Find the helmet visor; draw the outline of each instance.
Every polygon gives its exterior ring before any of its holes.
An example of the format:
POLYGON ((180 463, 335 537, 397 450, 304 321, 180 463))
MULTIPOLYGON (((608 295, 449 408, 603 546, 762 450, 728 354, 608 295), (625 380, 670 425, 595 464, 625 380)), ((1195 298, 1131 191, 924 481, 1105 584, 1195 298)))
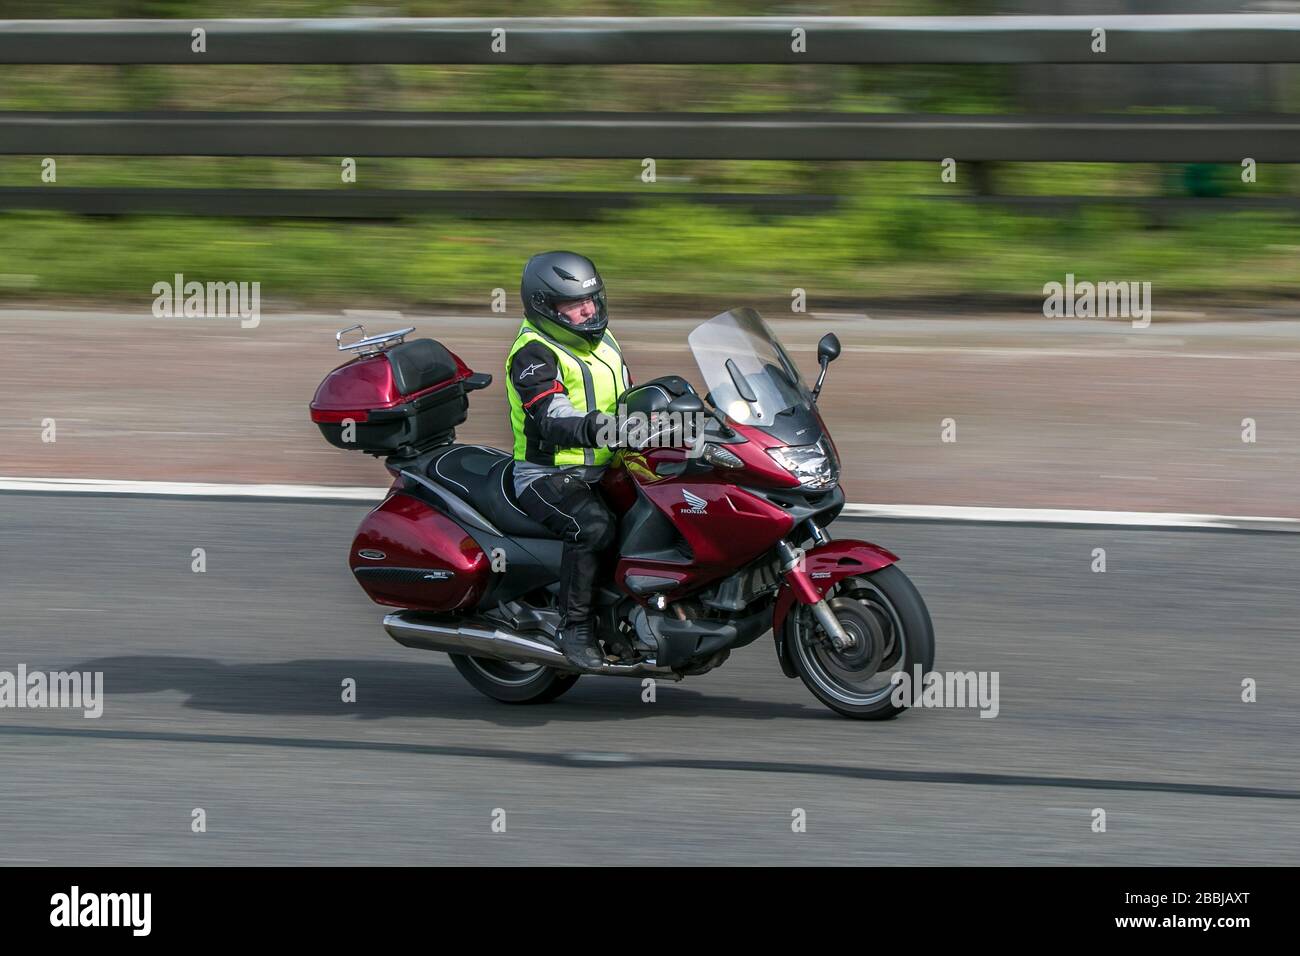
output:
POLYGON ((603 293, 596 294, 575 299, 556 300, 553 307, 560 320, 573 329, 578 330, 588 325, 598 324, 603 312, 603 293))

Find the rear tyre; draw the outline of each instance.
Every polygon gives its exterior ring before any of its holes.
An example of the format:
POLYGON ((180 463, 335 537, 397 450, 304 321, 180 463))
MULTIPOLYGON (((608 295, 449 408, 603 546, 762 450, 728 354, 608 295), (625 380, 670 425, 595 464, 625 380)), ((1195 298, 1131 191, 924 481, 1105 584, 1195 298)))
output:
POLYGON ((538 704, 550 702, 568 691, 577 681, 581 675, 561 672, 542 665, 516 663, 450 653, 451 661, 464 678, 480 692, 498 701, 513 704, 538 704))
POLYGON ((933 667, 934 639, 932 623, 920 594, 901 570, 892 565, 867 575, 845 579, 827 594, 828 603, 843 627, 855 638, 855 647, 840 653, 806 607, 794 608, 785 620, 785 638, 793 666, 809 690, 826 706, 847 718, 876 720, 893 718, 907 706, 895 704, 891 675, 900 670, 910 675, 918 664, 924 674, 933 667))

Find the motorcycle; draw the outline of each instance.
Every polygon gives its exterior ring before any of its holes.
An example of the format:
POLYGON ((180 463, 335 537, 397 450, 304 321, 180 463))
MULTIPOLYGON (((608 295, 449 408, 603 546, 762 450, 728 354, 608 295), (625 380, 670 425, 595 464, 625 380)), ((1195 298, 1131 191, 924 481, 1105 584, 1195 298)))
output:
POLYGON ((365 517, 352 544, 348 564, 360 585, 374 602, 396 608, 382 620, 388 635, 406 647, 446 652, 467 681, 487 696, 510 703, 542 703, 558 698, 585 675, 681 680, 720 667, 732 652, 771 632, 778 665, 788 678, 798 677, 823 704, 847 718, 887 719, 907 708, 890 675, 932 669, 934 630, 924 602, 889 550, 864 541, 832 538, 827 528, 843 508, 838 454, 816 404, 830 364, 840 353, 838 338, 830 332, 818 344, 819 373, 812 389, 757 312, 743 308, 722 313, 696 327, 688 339, 707 393, 702 398, 687 379, 668 375, 628 389, 619 400, 625 420, 655 423, 621 444, 598 486, 620 526, 593 608, 607 656, 599 667, 578 669, 559 650, 556 601, 562 542, 522 511, 514 497, 512 454, 494 448, 455 442, 455 428, 467 419, 470 393, 490 386, 493 376, 475 372, 433 338, 405 340, 414 327, 369 337, 359 325, 337 333, 338 350, 357 353, 323 380, 310 406, 312 418, 330 444, 382 457, 394 479, 385 499, 365 517))

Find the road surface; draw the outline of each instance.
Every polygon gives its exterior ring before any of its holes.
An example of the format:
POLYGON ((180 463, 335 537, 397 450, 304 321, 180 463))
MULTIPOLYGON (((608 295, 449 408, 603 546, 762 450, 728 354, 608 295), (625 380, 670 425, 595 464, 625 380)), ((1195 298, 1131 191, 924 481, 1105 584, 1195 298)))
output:
POLYGON ((999 672, 999 715, 989 720, 974 709, 914 711, 886 724, 839 719, 778 669, 769 636, 734 654, 724 668, 680 684, 658 683, 655 703, 643 702, 638 681, 586 677, 557 703, 509 708, 472 691, 442 655, 403 649, 391 641, 343 562, 363 505, 0 494, 0 669, 103 671, 106 696, 102 718, 55 710, 0 709, 0 864, 720 864, 1300 864, 1300 670, 1296 535, 840 521, 833 532, 876 540, 897 552, 934 613, 939 669, 999 672), (1258 702, 1241 702, 1243 679, 1257 680, 1258 702), (1106 548, 1107 572, 1092 572, 1094 548, 1106 548), (193 548, 206 549, 206 572, 191 571, 193 548), (195 808, 206 811, 206 833, 190 832, 195 808), (356 680, 356 703, 340 700, 344 679, 356 680), (1095 808, 1106 810, 1106 832, 1092 831, 1095 808), (505 810, 506 832, 492 832, 495 810, 505 810), (792 832, 795 810, 806 812, 806 832, 792 832))

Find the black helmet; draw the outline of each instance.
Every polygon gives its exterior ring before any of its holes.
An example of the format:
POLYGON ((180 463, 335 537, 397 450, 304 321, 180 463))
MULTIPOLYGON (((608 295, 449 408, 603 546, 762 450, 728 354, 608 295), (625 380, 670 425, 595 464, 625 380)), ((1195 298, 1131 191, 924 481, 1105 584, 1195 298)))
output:
POLYGON ((525 314, 546 332, 553 334, 558 330, 571 336, 577 335, 587 344, 594 344, 600 341, 608 325, 608 319, 603 282, 593 263, 585 257, 572 252, 556 251, 537 254, 530 258, 523 271, 521 293, 525 314), (556 309, 556 302, 593 298, 597 314, 581 325, 572 323, 556 309))

